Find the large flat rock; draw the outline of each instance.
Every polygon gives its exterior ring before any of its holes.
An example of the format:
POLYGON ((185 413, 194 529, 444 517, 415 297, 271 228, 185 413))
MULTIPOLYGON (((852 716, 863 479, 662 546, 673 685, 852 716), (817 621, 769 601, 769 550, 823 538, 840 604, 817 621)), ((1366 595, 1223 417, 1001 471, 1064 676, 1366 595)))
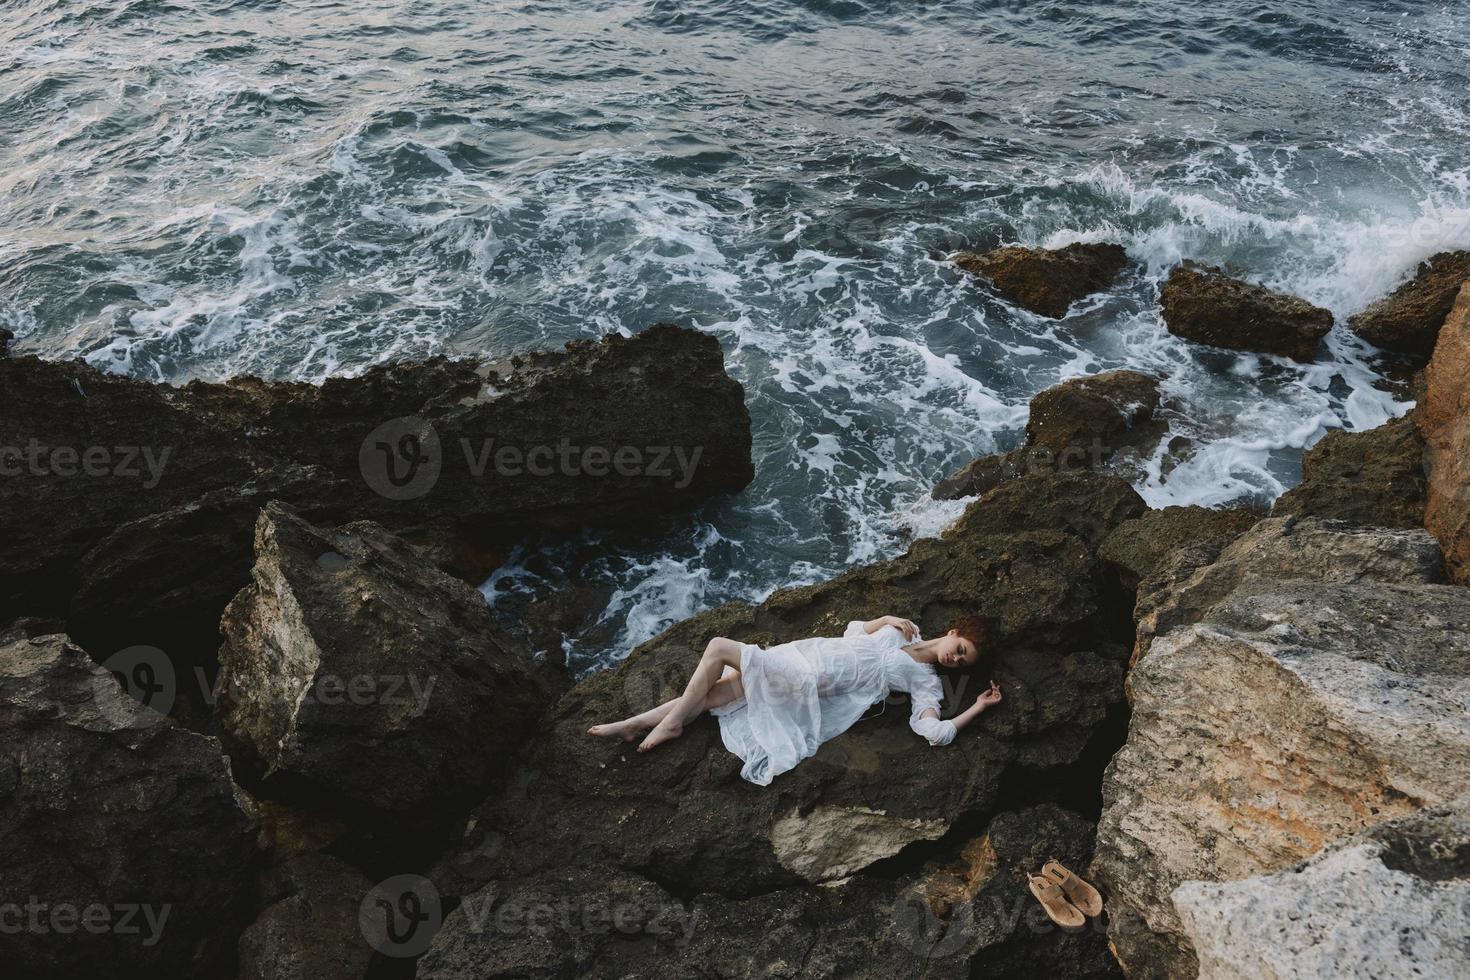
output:
POLYGON ((1173 629, 1205 620, 1214 607, 1244 582, 1255 580, 1304 579, 1327 582, 1441 583, 1446 580, 1441 550, 1430 534, 1422 530, 1376 528, 1317 518, 1276 517, 1264 520, 1222 547, 1218 540, 1198 542, 1171 552, 1141 581, 1135 613, 1137 631, 1133 659, 1135 664, 1146 655, 1154 638, 1173 629))
POLYGON ((1128 257, 1123 246, 1104 243, 1077 243, 1058 249, 1049 249, 1009 246, 982 252, 960 252, 951 258, 959 268, 988 280, 1000 296, 1032 312, 1054 319, 1065 317, 1073 303, 1108 287, 1127 265, 1128 257))
POLYGON ((1188 882, 1175 891, 1174 899, 1190 941, 1199 955, 1201 980, 1276 980, 1283 977, 1332 977, 1347 980, 1414 980, 1470 976, 1470 797, 1452 803, 1383 824, 1324 850, 1308 862, 1280 872, 1224 883, 1188 882))
MULTIPOLYGON (((1012 793, 1063 794, 1076 788, 1046 777, 1111 748, 1121 703, 1126 640, 1104 602, 1110 575, 1096 559, 1091 542, 1144 507, 1123 481, 1093 473, 1036 479, 979 500, 944 537, 920 541, 902 558, 847 573, 827 583, 779 592, 759 606, 731 604, 688 620, 635 650, 621 666, 583 681, 564 696, 526 762, 523 788, 495 796, 477 811, 461 860, 446 863, 443 891, 462 895, 492 880, 527 877, 554 867, 596 862, 651 878, 678 894, 714 892, 734 898, 859 874, 875 864, 900 858, 909 845, 941 838, 1006 806, 1012 793), (640 711, 678 693, 708 640, 721 635, 763 645, 813 635, 841 635, 846 622, 892 612, 912 618, 931 636, 961 615, 982 614, 995 620, 1002 655, 994 673, 1006 692, 1002 707, 986 714, 951 746, 933 749, 907 728, 907 699, 899 698, 878 717, 861 722, 766 788, 739 779, 740 760, 724 749, 715 720, 706 717, 687 727, 682 737, 648 754, 586 735, 588 726, 640 711), (836 839, 798 831, 803 826, 828 828, 836 839), (1028 520, 1019 514, 1026 500, 1033 506, 1028 520)), ((969 704, 987 678, 951 678, 947 710, 969 704)))

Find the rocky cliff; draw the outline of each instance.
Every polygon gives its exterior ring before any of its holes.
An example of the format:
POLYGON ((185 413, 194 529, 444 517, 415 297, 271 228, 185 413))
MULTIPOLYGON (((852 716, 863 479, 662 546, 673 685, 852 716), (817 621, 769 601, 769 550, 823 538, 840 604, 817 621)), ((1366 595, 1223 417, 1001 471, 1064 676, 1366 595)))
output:
MULTIPOLYGON (((711 342, 670 328, 500 367, 439 362, 314 388, 247 381, 170 390, 27 359, 0 360, 20 394, 5 424, 121 444, 145 418, 168 444, 192 448, 148 493, 22 480, 4 587, 30 611, 0 634, 1 903, 151 908, 158 935, 30 929, 6 950, 18 976, 353 977, 1002 977, 1449 976, 1465 972, 1466 803, 1470 790, 1470 590, 1465 589, 1467 288, 1439 326, 1417 410, 1374 431, 1334 433, 1308 452, 1302 483, 1265 519, 1252 510, 1150 509, 1116 470, 1132 448, 1157 446, 1158 382, 1126 371, 1071 381, 1037 397, 1023 450, 971 464, 957 494, 976 497, 952 527, 892 560, 677 623, 609 670, 570 686, 503 630, 473 589, 449 574, 515 516, 542 528, 590 518, 618 521, 649 498, 669 508, 749 479, 749 428, 711 342), (648 756, 585 731, 674 695, 711 637, 766 643, 840 632, 847 621, 889 613, 912 617, 928 635, 972 613, 994 623, 992 673, 946 676, 944 712, 958 711, 994 676, 1006 697, 949 746, 933 749, 907 729, 905 699, 895 698, 765 789, 746 783, 709 717, 648 756), (532 431, 559 410, 594 438, 699 439, 718 450, 712 475, 683 484, 635 473, 593 489, 553 475, 525 492, 450 475, 446 447, 490 424, 532 431), (223 643, 203 736, 164 717, 171 696, 146 648, 109 656, 134 630, 172 617, 223 643), (1025 876, 1053 856, 1095 878, 1108 904, 1104 917, 1071 934, 1052 926, 1026 892, 1025 876), (45 551, 42 518, 63 506, 80 515, 45 551), (384 412, 420 420, 375 439, 357 430, 384 412), (422 495, 414 482, 436 437, 441 472, 422 495), (1074 466, 1060 461, 1078 445, 1109 450, 1074 466)), ((1249 312, 1247 337, 1310 357, 1326 321, 1304 304, 1209 274, 1192 300, 1186 276, 1170 292, 1183 316, 1214 291, 1249 312)), ((1077 291, 1118 271, 1113 251, 1004 255, 1007 265, 1065 265, 1077 291)), ((1442 302, 1440 279, 1403 294, 1403 316, 1418 323, 1442 302)))
POLYGON ((31 357, 0 358, 0 444, 21 454, 6 460, 7 503, 0 517, 6 547, 0 557, 0 622, 23 615, 52 617, 93 648, 155 645, 194 663, 206 662, 218 644, 213 628, 225 604, 248 580, 254 519, 267 500, 283 500, 320 522, 373 519, 411 541, 442 566, 474 578, 493 568, 495 548, 537 529, 636 525, 714 494, 741 490, 752 478, 750 425, 741 386, 726 374, 718 341, 698 332, 662 324, 629 338, 618 336, 500 362, 435 360, 375 367, 356 378, 330 379, 321 386, 243 378, 219 384, 156 385, 100 372, 81 362, 50 362, 31 357))

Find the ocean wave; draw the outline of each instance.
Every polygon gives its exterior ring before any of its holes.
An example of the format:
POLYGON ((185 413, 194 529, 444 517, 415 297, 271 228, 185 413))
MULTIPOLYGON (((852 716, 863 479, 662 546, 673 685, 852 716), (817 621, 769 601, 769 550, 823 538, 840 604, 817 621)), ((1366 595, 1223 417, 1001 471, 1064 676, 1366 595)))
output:
POLYGON ((109 370, 168 381, 250 373, 315 381, 391 359, 442 353, 490 356, 677 319, 717 335, 746 390, 756 429, 757 481, 740 499, 713 503, 653 544, 604 536, 523 550, 486 588, 507 601, 547 591, 568 574, 607 587, 597 642, 573 643, 576 666, 604 664, 682 615, 891 555, 955 515, 926 497, 936 479, 974 456, 1016 444, 1033 394, 1065 378, 1126 366, 1161 376, 1172 442, 1190 447, 1181 463, 1156 457, 1138 482, 1150 504, 1268 501, 1297 480, 1301 451, 1333 427, 1367 428, 1408 409, 1408 391, 1380 376, 1373 352, 1340 327, 1315 365, 1199 349, 1167 333, 1157 311, 1159 282, 1181 258, 1212 262, 1350 317, 1436 251, 1470 245, 1470 125, 1462 42, 1470 18, 1458 6, 1299 3, 1190 8, 1155 0, 1122 3, 628 2, 595 9, 559 1, 500 5, 493 17, 466 0, 371 1, 331 10, 290 0, 189 5, 90 1, 17 4, 0 36, 0 169, 0 319, 22 352, 84 357, 109 370), (954 248, 1117 240, 1138 263, 1111 288, 1052 322, 1009 306, 942 260, 954 248))

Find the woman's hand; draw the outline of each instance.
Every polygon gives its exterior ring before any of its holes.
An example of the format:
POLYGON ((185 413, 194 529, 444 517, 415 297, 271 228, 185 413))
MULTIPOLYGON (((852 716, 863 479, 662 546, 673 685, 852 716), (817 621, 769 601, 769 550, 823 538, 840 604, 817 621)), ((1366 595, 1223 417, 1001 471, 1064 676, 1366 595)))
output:
POLYGON ((892 616, 885 616, 884 619, 885 624, 898 629, 903 635, 905 639, 911 641, 915 639, 919 634, 917 627, 912 621, 892 616))
POLYGON ((988 709, 1001 701, 1002 695, 999 686, 992 680, 988 688, 979 695, 971 706, 960 712, 950 719, 957 732, 963 729, 988 709))

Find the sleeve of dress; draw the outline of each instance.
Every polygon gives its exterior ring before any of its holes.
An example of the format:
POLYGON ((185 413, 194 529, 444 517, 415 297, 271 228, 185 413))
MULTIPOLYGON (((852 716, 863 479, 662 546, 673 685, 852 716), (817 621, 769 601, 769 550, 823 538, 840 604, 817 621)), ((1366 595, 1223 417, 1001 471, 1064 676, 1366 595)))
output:
POLYGON ((851 639, 860 638, 867 635, 865 631, 865 621, 851 621, 847 626, 842 639, 851 639))
POLYGON ((922 718, 922 713, 930 709, 939 714, 942 689, 938 676, 930 675, 914 685, 911 695, 911 706, 910 726, 913 731, 923 737, 933 746, 949 745, 958 733, 953 722, 936 718, 922 718))

